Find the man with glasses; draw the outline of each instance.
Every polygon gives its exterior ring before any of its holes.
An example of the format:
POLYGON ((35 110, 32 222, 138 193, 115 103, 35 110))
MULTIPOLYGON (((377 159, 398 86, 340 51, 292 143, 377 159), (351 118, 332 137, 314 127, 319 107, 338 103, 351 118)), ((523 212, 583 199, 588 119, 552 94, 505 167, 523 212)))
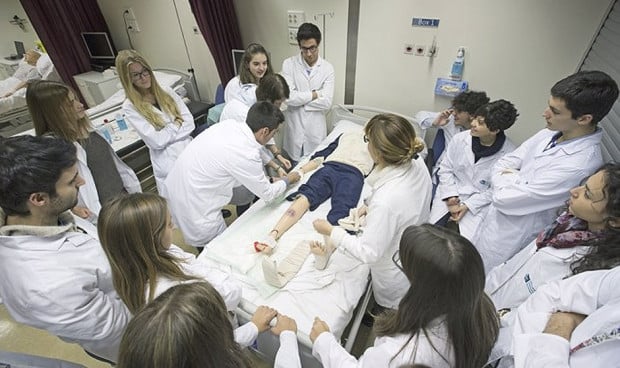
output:
POLYGON ((295 162, 299 161, 301 157, 312 152, 326 136, 327 132, 325 113, 331 106, 333 98, 335 76, 333 66, 319 56, 319 47, 321 40, 321 32, 315 24, 305 23, 298 28, 297 39, 301 53, 286 59, 283 63, 281 75, 285 77, 290 89, 290 96, 287 102, 286 116, 288 124, 284 137, 284 149, 291 159, 295 162))

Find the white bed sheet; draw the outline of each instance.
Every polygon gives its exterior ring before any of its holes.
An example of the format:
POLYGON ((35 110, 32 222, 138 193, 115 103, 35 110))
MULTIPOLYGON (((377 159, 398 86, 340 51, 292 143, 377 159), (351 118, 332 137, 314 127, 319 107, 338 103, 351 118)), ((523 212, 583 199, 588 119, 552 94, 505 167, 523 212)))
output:
MULTIPOLYGON (((22 88, 16 92, 12 95, 7 97, 0 97, 0 110, 0 114, 4 114, 13 110, 26 106, 25 92, 26 88, 22 88)), ((11 91, 18 85, 23 82, 18 79, 14 77, 10 77, 1 81, 0 82, 0 96, 2 96, 11 91)))
MULTIPOLYGON (((341 252, 334 252, 326 269, 321 271, 314 269, 314 255, 309 256, 296 276, 281 289, 274 288, 264 281, 261 262, 264 255, 255 253, 252 245, 254 241, 262 239, 276 223, 292 202, 284 200, 268 205, 261 199, 239 218, 223 233, 214 239, 197 258, 211 267, 216 267, 233 273, 243 284, 243 303, 247 306, 268 305, 295 319, 300 333, 309 334, 315 316, 319 316, 326 321, 336 336, 341 336, 367 286, 369 267, 356 259, 341 252)), ((330 208, 329 200, 314 211, 306 213, 301 220, 282 236, 275 253, 277 259, 285 257, 294 246, 303 240, 323 240, 322 236, 312 229, 312 220, 325 217, 330 208)), ((361 125, 348 121, 340 121, 317 150, 322 149, 343 132, 352 129, 362 129, 361 125)), ((305 175, 302 182, 306 181, 310 175, 305 175)), ((296 190, 297 186, 288 191, 287 194, 296 190)), ((253 314, 253 309, 245 311, 253 314)))

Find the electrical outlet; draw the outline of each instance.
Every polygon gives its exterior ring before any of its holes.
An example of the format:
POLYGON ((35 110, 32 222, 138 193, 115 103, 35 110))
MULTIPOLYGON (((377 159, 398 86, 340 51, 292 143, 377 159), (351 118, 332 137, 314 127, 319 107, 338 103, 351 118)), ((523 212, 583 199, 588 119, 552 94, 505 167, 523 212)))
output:
POLYGON ((123 13, 123 17, 124 16, 126 20, 135 20, 136 18, 133 9, 134 8, 128 7, 122 9, 123 13))
POLYGON ((200 32, 198 26, 193 26, 192 29, 194 34, 200 34, 200 32))
POLYGON ((288 43, 293 45, 297 45, 298 44, 297 37, 297 28, 288 28, 288 43))
POLYGON ((404 46, 403 50, 404 54, 412 55, 414 51, 414 45, 410 44, 404 44, 404 46))
POLYGON ((414 51, 414 55, 419 56, 423 56, 425 55, 426 47, 425 45, 415 45, 414 48, 413 53, 414 51))
POLYGON ((288 11, 287 12, 287 19, 288 19, 287 23, 288 27, 292 27, 297 28, 302 24, 305 22, 305 12, 302 11, 290 10, 288 11))

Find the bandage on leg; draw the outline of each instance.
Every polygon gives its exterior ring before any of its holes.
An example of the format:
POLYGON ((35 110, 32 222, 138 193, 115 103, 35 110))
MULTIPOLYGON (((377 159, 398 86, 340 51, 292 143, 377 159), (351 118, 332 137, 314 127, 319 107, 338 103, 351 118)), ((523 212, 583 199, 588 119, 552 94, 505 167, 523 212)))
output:
POLYGON ((298 272, 310 252, 310 248, 307 241, 302 241, 296 245, 290 253, 279 263, 275 260, 274 256, 265 257, 262 262, 263 274, 266 282, 275 287, 281 288, 287 284, 298 272))
POLYGON ((325 243, 323 244, 317 241, 310 242, 310 251, 314 254, 315 258, 315 268, 319 270, 323 270, 326 268, 330 258, 332 254, 336 248, 329 236, 325 236, 325 243))

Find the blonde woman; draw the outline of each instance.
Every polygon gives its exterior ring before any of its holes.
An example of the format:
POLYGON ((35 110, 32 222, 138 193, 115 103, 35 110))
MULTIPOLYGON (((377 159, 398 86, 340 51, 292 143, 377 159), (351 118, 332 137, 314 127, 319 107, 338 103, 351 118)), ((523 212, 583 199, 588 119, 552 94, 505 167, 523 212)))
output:
MULTIPOLYGON (((119 295, 130 311, 135 314, 169 288, 182 283, 198 281, 208 281, 221 295, 228 311, 234 311, 241 298, 241 286, 230 274, 211 268, 198 262, 193 254, 187 253, 172 243, 172 225, 170 213, 165 199, 154 193, 137 193, 115 198, 103 206, 98 224, 98 232, 101 243, 111 265, 114 285, 119 295)), ((267 307, 259 307, 251 322, 236 329, 235 334, 236 341, 245 346, 249 346, 259 333, 269 328, 269 321, 275 317, 276 311, 267 307)))
POLYGON ((69 86, 58 82, 39 80, 29 84, 26 95, 27 104, 31 115, 36 135, 50 134, 74 143, 77 149, 79 174, 85 179, 85 185, 80 188, 78 205, 72 210, 75 214, 83 218, 88 218, 94 222, 101 208, 101 204, 121 193, 141 192, 140 183, 135 173, 116 154, 108 142, 94 130, 86 114, 83 106, 69 86))
POLYGON ((404 118, 391 114, 379 114, 370 119, 364 130, 369 152, 375 166, 366 179, 372 190, 370 196, 365 199, 366 206, 358 210, 359 215, 366 214, 366 225, 361 236, 349 235, 343 228, 335 226, 322 219, 313 221, 314 228, 320 233, 329 236, 333 245, 339 250, 347 253, 370 265, 373 291, 376 302, 383 308, 397 309, 399 302, 409 287, 409 283, 406 277, 392 261, 391 257, 397 250, 402 233, 407 226, 421 224, 427 221, 429 216, 432 185, 428 171, 423 161, 417 154, 424 148, 424 144, 416 135, 413 126, 404 118))
POLYGON ((150 157, 157 186, 160 192, 165 179, 177 158, 191 140, 190 135, 195 127, 193 116, 181 98, 170 88, 162 88, 155 78, 151 67, 145 59, 134 50, 121 50, 117 56, 115 65, 126 94, 126 99, 123 104, 123 111, 126 121, 133 127, 149 149, 150 157))

